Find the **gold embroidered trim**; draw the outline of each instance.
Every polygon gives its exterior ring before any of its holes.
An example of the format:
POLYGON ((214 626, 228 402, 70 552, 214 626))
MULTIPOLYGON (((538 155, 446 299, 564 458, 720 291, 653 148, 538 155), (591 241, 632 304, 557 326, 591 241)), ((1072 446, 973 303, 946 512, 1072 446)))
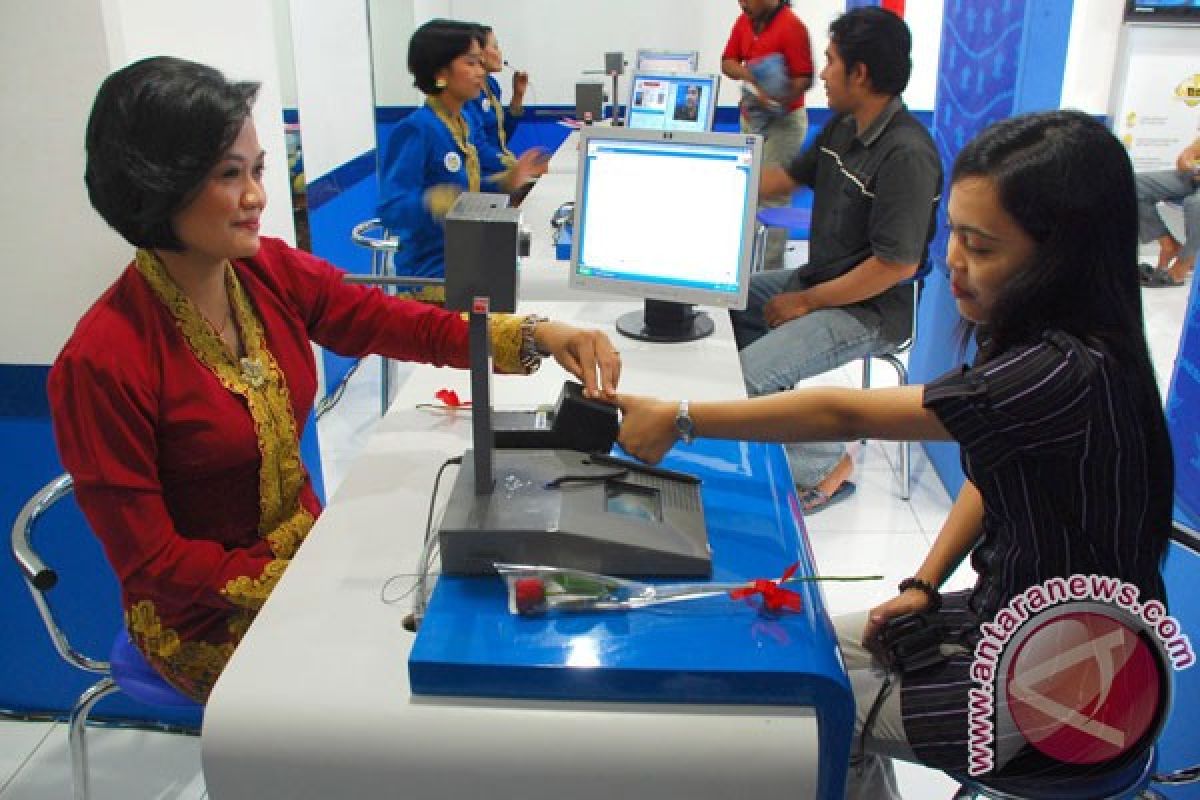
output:
POLYGON ((439 306, 444 306, 445 300, 445 290, 444 286, 426 286, 408 291, 398 291, 397 296, 402 297, 429 304, 439 306))
POLYGON ((260 577, 239 576, 229 581, 221 590, 221 594, 228 598, 234 605, 255 611, 260 609, 283 575, 290 563, 289 559, 278 559, 270 562, 265 566, 260 577))
POLYGON ((177 632, 169 628, 164 628, 153 603, 147 599, 136 603, 126 610, 125 623, 132 640, 153 667, 170 683, 186 695, 201 703, 207 699, 212 687, 228 662, 253 618, 248 614, 235 614, 228 626, 233 641, 217 644, 204 641, 181 641, 177 632))
POLYGON ((226 389, 244 397, 253 421, 261 459, 259 478, 260 513, 258 533, 268 540, 277 556, 286 557, 277 548, 293 553, 306 536, 313 523, 313 516, 299 504, 299 495, 305 481, 305 473, 300 456, 297 429, 291 412, 290 393, 276 361, 266 345, 263 328, 232 266, 226 262, 225 277, 233 313, 246 353, 244 358, 236 359, 195 306, 170 277, 161 261, 151 251, 139 250, 136 259, 137 268, 170 312, 193 353, 214 373, 226 389))
POLYGON ((536 365, 530 368, 522 364, 522 327, 526 321, 526 317, 507 314, 493 314, 490 320, 490 335, 494 366, 498 372, 512 374, 528 374, 536 369, 536 365))
POLYGON ((484 81, 484 91, 489 101, 490 106, 494 111, 497 121, 498 140, 500 147, 501 160, 506 166, 511 168, 516 163, 516 157, 509 149, 507 145, 507 136, 505 128, 505 111, 492 91, 489 81, 484 81))
POLYGON ((429 106, 451 134, 464 159, 468 180, 468 191, 475 192, 480 191, 481 181, 481 167, 477 149, 469 140, 469 129, 465 120, 460 112, 452 116, 440 99, 435 96, 429 96, 426 101, 429 106))

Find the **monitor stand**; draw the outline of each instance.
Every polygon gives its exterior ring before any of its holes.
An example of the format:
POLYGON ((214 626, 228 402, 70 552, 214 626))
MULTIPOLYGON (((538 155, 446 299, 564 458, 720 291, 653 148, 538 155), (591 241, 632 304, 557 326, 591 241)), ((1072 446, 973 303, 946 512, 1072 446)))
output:
POLYGON ((712 319, 706 312, 697 311, 692 304, 646 299, 644 303, 644 311, 630 312, 619 317, 616 323, 617 332, 634 339, 662 343, 691 341, 703 338, 713 333, 716 328, 712 319))

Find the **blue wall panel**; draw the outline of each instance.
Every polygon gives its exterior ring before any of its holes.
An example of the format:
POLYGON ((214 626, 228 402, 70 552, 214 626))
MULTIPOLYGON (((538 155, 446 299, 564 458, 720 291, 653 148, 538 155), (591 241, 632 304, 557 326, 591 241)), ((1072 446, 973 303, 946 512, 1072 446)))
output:
MULTIPOLYGON (((945 0, 933 128, 934 138, 948 178, 953 161, 962 146, 991 123, 1025 111, 1058 107, 1073 4, 1072 0, 1005 0, 995 3, 980 3, 969 0, 945 0)), ((918 318, 918 337, 910 359, 911 380, 916 384, 930 381, 961 363, 954 332, 957 316, 948 288, 944 190, 938 231, 929 254, 934 267, 923 291, 918 318)), ((938 445, 925 447, 931 462, 952 497, 964 481, 956 446, 938 445)))
MULTIPOLYGON (((322 201, 317 207, 309 209, 309 224, 313 253, 343 269, 356 274, 369 274, 371 270, 371 255, 369 250, 355 245, 351 239, 351 231, 355 225, 375 216, 378 203, 378 186, 374 170, 365 174, 359 174, 354 182, 338 185, 335 191, 322 192, 322 201)), ((326 392, 331 392, 354 364, 354 359, 343 357, 326 350, 323 354, 326 392)))
POLYGON ((1166 410, 1175 460, 1175 494, 1177 518, 1193 530, 1200 530, 1200 293, 1197 289, 1197 281, 1192 280, 1190 297, 1173 376, 1166 402, 1166 410))

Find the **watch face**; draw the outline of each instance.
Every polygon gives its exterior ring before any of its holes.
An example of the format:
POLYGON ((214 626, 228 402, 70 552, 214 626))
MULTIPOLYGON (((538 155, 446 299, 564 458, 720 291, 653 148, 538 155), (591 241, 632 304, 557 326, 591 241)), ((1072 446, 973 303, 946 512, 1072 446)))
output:
POLYGON ((694 427, 693 422, 687 412, 686 408, 681 408, 675 418, 675 424, 676 430, 682 440, 686 443, 691 443, 694 438, 694 427))

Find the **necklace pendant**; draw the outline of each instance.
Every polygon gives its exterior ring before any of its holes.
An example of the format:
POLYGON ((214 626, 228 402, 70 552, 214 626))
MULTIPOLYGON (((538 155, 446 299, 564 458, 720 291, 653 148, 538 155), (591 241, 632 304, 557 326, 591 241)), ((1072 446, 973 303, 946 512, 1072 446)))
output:
POLYGON ((254 358, 244 357, 240 359, 241 373, 242 378, 252 387, 256 389, 261 388, 266 380, 266 370, 260 358, 254 358))

